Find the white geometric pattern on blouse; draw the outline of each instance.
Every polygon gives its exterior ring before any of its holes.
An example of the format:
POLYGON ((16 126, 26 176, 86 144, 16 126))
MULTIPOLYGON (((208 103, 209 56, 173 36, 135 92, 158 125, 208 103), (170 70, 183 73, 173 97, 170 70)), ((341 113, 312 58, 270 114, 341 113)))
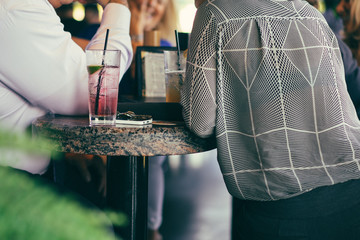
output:
POLYGON ((206 2, 198 9, 191 36, 185 82, 182 91, 182 103, 185 122, 191 130, 204 138, 216 133, 219 163, 229 192, 235 197, 253 200, 273 200, 282 199, 297 195, 320 186, 330 185, 360 177, 360 125, 353 105, 347 92, 340 52, 335 37, 321 14, 305 1, 298 0, 288 1, 262 0, 215 0, 206 2))

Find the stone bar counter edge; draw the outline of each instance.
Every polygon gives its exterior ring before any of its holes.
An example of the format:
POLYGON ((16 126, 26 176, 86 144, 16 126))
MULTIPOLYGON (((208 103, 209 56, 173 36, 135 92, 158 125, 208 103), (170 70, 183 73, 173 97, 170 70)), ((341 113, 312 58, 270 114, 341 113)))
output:
POLYGON ((215 148, 215 139, 203 139, 195 135, 188 130, 184 124, 173 126, 154 125, 148 126, 134 126, 128 125, 106 126, 89 126, 89 121, 87 116, 73 116, 47 115, 38 119, 33 122, 33 134, 44 137, 53 141, 59 152, 68 152, 84 154, 104 155, 113 156, 146 156, 169 155, 181 155, 207 151, 215 148))

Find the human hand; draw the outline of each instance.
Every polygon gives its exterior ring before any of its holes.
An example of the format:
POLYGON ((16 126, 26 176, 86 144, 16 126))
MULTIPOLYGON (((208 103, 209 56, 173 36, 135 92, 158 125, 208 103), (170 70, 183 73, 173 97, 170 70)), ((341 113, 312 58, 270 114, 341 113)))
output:
POLYGON ((98 192, 102 194, 104 196, 106 196, 106 163, 107 159, 106 156, 92 155, 79 154, 69 153, 65 153, 65 158, 67 162, 75 167, 79 172, 83 178, 86 182, 91 182, 93 179, 90 169, 93 169, 99 179, 98 182, 98 192))
POLYGON ((148 0, 144 0, 140 2, 132 0, 130 0, 129 3, 129 8, 131 12, 131 16, 130 33, 131 36, 139 36, 144 34, 144 32, 146 21, 146 12, 147 8, 148 0))
POLYGON ((79 0, 77 1, 83 4, 92 3, 97 3, 103 7, 104 9, 108 3, 117 3, 122 4, 128 7, 129 7, 128 5, 128 1, 126 0, 79 0))

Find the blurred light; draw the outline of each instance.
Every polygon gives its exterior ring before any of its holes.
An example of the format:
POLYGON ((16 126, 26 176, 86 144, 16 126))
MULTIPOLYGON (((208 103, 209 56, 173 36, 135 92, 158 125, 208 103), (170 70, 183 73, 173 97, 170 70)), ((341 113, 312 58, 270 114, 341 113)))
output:
POLYGON ((325 12, 326 8, 324 1, 320 0, 319 3, 319 9, 323 14, 325 12))
POLYGON ((99 13, 99 21, 101 21, 103 13, 103 9, 98 3, 97 6, 99 13))
POLYGON ((182 32, 191 32, 194 19, 196 12, 196 8, 193 3, 193 1, 192 0, 191 4, 187 4, 183 7, 180 8, 179 16, 180 28, 182 32))
POLYGON ((74 2, 73 5, 73 18, 78 21, 82 21, 83 20, 85 16, 85 12, 84 7, 83 5, 77 2, 74 2))

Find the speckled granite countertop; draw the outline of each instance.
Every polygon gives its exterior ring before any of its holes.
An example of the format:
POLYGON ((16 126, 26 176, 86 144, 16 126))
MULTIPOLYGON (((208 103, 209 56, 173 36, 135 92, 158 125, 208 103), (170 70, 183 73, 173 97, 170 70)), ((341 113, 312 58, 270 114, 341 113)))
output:
POLYGON ((207 151, 215 148, 215 143, 214 139, 201 139, 190 132, 184 125, 170 126, 164 126, 152 125, 148 127, 120 126, 102 126, 90 127, 88 117, 86 116, 77 117, 57 116, 45 116, 33 122, 33 133, 47 138, 53 140, 61 152, 69 152, 85 154, 107 155, 112 156, 145 156, 168 155, 180 155, 207 151))

